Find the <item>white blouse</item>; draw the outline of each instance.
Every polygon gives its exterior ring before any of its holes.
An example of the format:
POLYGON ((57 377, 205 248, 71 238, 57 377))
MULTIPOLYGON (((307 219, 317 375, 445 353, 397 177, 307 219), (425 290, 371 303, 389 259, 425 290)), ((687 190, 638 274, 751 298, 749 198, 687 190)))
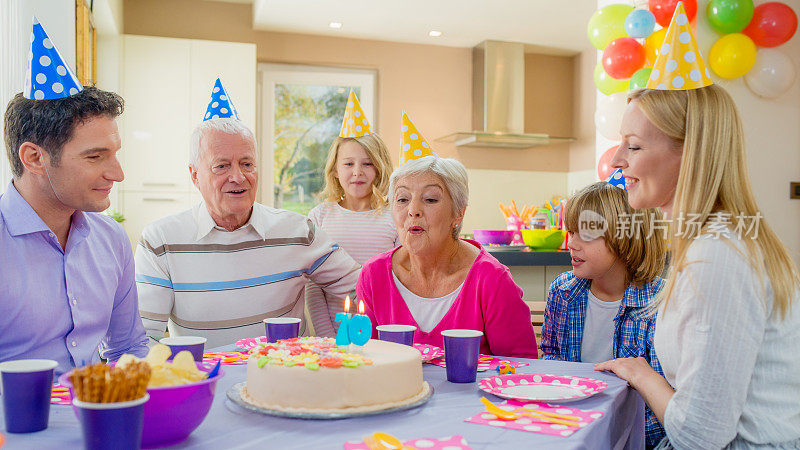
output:
POLYGON ((728 229, 721 240, 707 234, 691 243, 687 255, 688 264, 677 276, 675 288, 665 309, 659 310, 654 340, 655 348, 667 380, 676 390, 666 409, 663 424, 671 445, 678 449, 750 448, 762 445, 785 448, 800 448, 800 302, 794 300, 790 313, 781 321, 771 315, 773 291, 765 274, 763 285, 745 251, 745 243, 728 229))

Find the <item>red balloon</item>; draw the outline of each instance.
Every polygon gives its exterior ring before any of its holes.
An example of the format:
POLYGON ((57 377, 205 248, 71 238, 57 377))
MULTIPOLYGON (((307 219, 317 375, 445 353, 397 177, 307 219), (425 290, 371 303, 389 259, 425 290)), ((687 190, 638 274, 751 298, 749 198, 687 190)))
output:
POLYGON ((697 0, 649 0, 648 5, 649 9, 654 15, 658 24, 659 24, 663 27, 668 27, 678 3, 682 1, 687 15, 690 22, 694 20, 697 10, 697 0))
POLYGON ((761 47, 774 47, 782 44, 786 42, 795 34, 798 24, 798 18, 792 8, 783 3, 777 2, 770 2, 759 5, 755 7, 753 17, 750 23, 742 32, 753 40, 755 44, 761 47))
POLYGON ((609 177, 615 169, 610 164, 611 161, 619 145, 614 145, 605 151, 601 156, 598 163, 597 169, 597 173, 600 180, 605 180, 609 178, 609 177))
POLYGON ((613 78, 620 80, 629 79, 637 71, 643 67, 646 61, 646 51, 643 45, 639 43, 636 39, 629 37, 622 37, 614 40, 608 44, 603 53, 602 58, 603 69, 613 78))

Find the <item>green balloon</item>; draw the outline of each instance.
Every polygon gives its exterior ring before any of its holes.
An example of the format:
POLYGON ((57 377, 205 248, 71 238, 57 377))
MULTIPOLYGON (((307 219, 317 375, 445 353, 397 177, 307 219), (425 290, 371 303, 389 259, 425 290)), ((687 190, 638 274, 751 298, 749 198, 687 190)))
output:
POLYGON ((652 67, 647 67, 641 69, 634 73, 629 82, 628 90, 633 90, 639 88, 645 88, 652 71, 652 67))
POLYGON ((752 19, 754 11, 754 7, 753 0, 710 0, 706 9, 706 13, 709 23, 714 30, 722 34, 738 33, 745 29, 752 19))
POLYGON ((594 71, 594 81, 596 86, 603 94, 608 95, 620 92, 625 91, 628 86, 629 82, 628 80, 619 80, 615 79, 606 73, 601 62, 598 62, 594 71))
POLYGON ((587 32, 589 40, 596 49, 603 50, 613 40, 618 38, 627 36, 624 26, 625 18, 635 7, 623 4, 613 4, 604 7, 595 12, 588 23, 587 32))

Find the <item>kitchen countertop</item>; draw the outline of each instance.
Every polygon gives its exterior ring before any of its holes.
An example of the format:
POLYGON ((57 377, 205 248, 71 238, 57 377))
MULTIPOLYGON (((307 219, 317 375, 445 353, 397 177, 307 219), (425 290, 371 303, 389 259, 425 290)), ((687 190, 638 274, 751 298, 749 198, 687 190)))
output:
POLYGON ((507 266, 567 266, 571 265, 571 259, 569 251, 493 251, 490 247, 486 250, 493 255, 498 261, 507 266))

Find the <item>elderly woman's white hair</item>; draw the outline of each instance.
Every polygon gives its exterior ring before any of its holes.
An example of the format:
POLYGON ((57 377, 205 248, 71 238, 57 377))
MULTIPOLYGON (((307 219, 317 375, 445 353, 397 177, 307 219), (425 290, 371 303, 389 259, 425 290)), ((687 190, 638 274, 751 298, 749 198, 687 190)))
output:
MULTIPOLYGON (((417 159, 409 160, 398 168, 391 174, 389 186, 389 197, 390 205, 394 206, 396 189, 398 181, 409 176, 421 175, 428 173, 434 174, 442 180, 452 200, 454 217, 458 215, 467 207, 469 194, 468 181, 468 176, 464 165, 455 159, 449 158, 441 158, 437 156, 427 156, 417 159)), ((462 222, 453 231, 453 237, 457 240, 462 226, 462 222)))
POLYGON ((252 130, 239 120, 234 118, 217 118, 202 122, 196 126, 191 135, 190 140, 189 165, 195 168, 200 157, 200 151, 203 139, 208 132, 214 130, 229 134, 240 135, 243 139, 252 141, 254 150, 256 146, 255 139, 252 130))

